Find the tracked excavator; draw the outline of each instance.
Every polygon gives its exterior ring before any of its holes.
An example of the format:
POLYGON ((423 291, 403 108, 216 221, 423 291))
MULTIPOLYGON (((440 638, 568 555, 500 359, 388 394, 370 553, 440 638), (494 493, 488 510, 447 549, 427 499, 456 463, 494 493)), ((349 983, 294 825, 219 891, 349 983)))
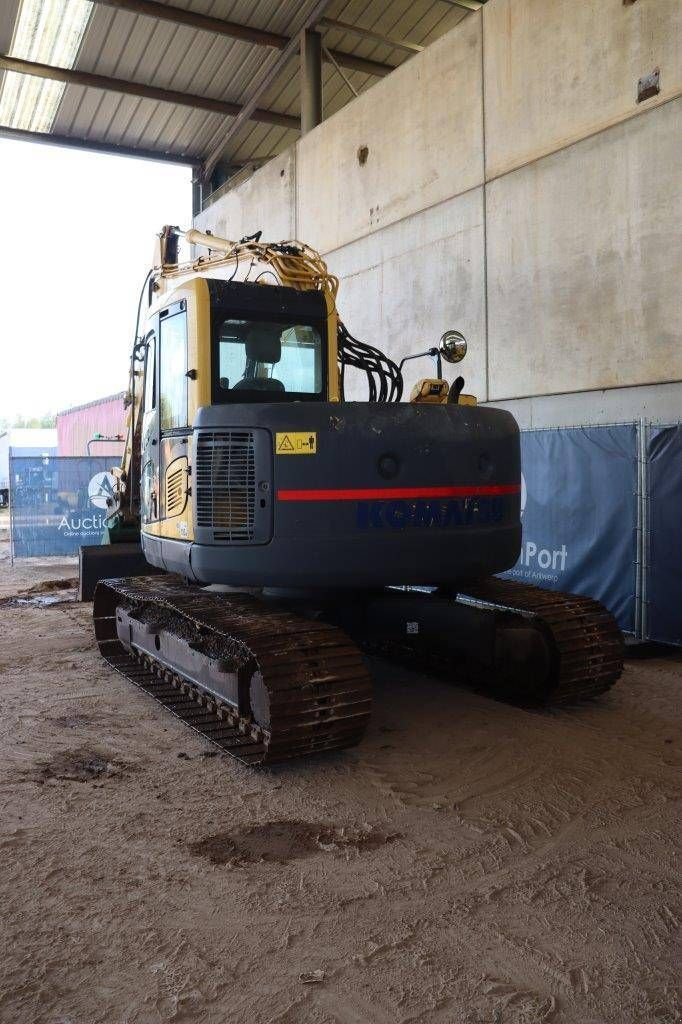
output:
POLYGON ((235 242, 198 231, 165 227, 159 236, 155 264, 142 289, 130 373, 127 443, 110 505, 105 546, 83 550, 82 575, 97 579, 93 605, 96 639, 107 662, 209 740, 247 764, 262 765, 354 745, 361 739, 372 709, 371 680, 364 654, 368 652, 467 682, 497 698, 552 705, 598 696, 614 684, 622 671, 623 641, 612 615, 595 600, 514 583, 495 577, 515 564, 520 551, 520 449, 517 423, 507 411, 478 407, 459 376, 452 385, 443 378, 442 361, 456 362, 466 353, 466 339, 454 330, 424 352, 408 353, 400 365, 350 334, 336 313, 338 282, 315 251, 300 242, 266 243, 257 234, 235 242), (419 356, 433 359, 434 376, 420 380, 404 402, 402 364, 419 356), (130 543, 139 543, 151 574, 131 576, 121 568, 130 543), (204 254, 179 263, 181 236, 204 254), (348 401, 344 393, 364 385, 368 400, 348 401))

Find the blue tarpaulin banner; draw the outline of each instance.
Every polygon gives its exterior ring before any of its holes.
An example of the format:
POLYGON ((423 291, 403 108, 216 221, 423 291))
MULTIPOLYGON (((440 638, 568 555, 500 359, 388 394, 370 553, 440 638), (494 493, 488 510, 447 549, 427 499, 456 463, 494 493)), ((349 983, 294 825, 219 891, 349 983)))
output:
MULTIPOLYGON (((637 424, 534 430, 521 433, 523 542, 520 560, 505 576, 543 587, 597 597, 613 612, 624 632, 635 632, 637 592, 637 424)), ((113 492, 112 457, 13 457, 9 463, 13 557, 74 555, 82 544, 98 543, 104 530, 107 498, 113 492)), ((646 635, 649 639, 682 645, 682 425, 649 428, 647 452, 648 476, 647 528, 646 635)))
POLYGON ((12 549, 14 558, 77 554, 80 545, 98 543, 102 536, 107 509, 106 500, 112 495, 114 479, 110 472, 112 457, 46 457, 19 457, 10 459, 10 504, 12 549))
POLYGON ((529 431, 521 432, 523 538, 521 556, 515 567, 503 576, 544 587, 593 597, 603 602, 615 616, 624 631, 633 632, 635 627, 637 556, 637 434, 635 424, 529 431))
POLYGON ((647 451, 648 471, 648 510, 647 519, 648 563, 646 587, 646 634, 649 639, 682 645, 682 424, 671 427, 650 427, 647 451))

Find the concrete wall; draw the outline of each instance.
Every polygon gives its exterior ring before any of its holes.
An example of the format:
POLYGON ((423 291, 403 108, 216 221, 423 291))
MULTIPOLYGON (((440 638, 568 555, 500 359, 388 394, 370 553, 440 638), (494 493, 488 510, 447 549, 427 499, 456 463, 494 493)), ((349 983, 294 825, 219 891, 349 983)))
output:
POLYGON ((488 185, 488 270, 490 398, 500 398, 658 382, 682 376, 681 312, 680 299, 682 196, 679 159, 682 154, 682 99, 678 99, 497 179, 488 185))
MULTIPOLYGON (((356 337, 375 341, 395 358, 430 347, 454 323, 470 339, 485 335, 483 219, 483 195, 480 187, 373 233, 334 252, 328 262, 341 279, 339 306, 343 320, 356 337)), ((473 345, 467 358, 467 375, 472 387, 485 388, 485 345, 473 345)), ((406 381, 432 374, 431 362, 427 360, 406 365, 406 381)))
POLYGON ((661 93, 645 102, 646 110, 679 95, 682 85, 682 4, 677 0, 572 0, 490 0, 484 10, 486 137, 486 169, 489 180, 627 119, 637 110, 636 95, 637 80, 658 66, 661 70, 661 93))
MULTIPOLYGON (((651 385, 682 381, 681 194, 679 173, 682 141, 682 5, 678 0, 490 0, 484 8, 352 102, 197 218, 197 225, 234 238, 261 228, 269 238, 300 237, 320 249, 341 281, 339 309, 351 332, 385 348, 395 358, 434 342, 448 326, 464 330, 471 350, 461 370, 480 399, 501 402, 528 418, 534 400, 563 392, 576 393, 571 422, 586 422, 608 408, 631 419, 651 400, 651 385), (662 92, 643 103, 636 103, 637 80, 659 66, 662 92), (603 389, 621 389, 621 400, 610 404, 598 397, 603 389)), ((545 400, 542 415, 571 417, 571 398, 545 400)), ((408 381, 430 371, 427 362, 412 365, 408 381)), ((682 402, 682 387, 672 386, 682 402)))
POLYGON ((297 149, 297 234, 324 253, 334 252, 349 243, 481 185, 483 174, 483 145, 481 91, 481 20, 468 18, 453 31, 430 46, 424 53, 410 60, 300 140, 297 149), (367 148, 366 162, 361 162, 360 150, 367 148))
POLYGON ((289 149, 260 168, 246 181, 233 190, 226 193, 208 210, 195 219, 195 226, 209 229, 219 236, 238 239, 263 228, 265 237, 272 240, 288 239, 296 235, 295 218, 296 193, 295 184, 296 153, 294 149, 289 149))

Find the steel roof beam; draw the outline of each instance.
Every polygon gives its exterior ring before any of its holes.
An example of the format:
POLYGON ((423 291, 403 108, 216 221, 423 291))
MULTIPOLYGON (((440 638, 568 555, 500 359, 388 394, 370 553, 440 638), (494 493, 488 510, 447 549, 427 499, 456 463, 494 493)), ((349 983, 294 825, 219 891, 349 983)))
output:
MULTIPOLYGON (((258 45, 285 50, 291 40, 285 35, 202 14, 182 8, 157 2, 157 0, 94 0, 98 4, 157 19, 164 20, 258 45)), ((391 65, 332 49, 333 58, 342 66, 377 77, 385 77, 395 68, 391 65)))
POLYGON ((75 137, 0 126, 0 138, 33 143, 38 143, 120 156, 138 158, 157 161, 198 168, 202 167, 202 158, 197 155, 182 155, 135 147, 118 145, 75 137))
POLYGON ((444 0, 444 2, 452 6, 470 11, 478 11, 483 7, 486 0, 444 0))
MULTIPOLYGON (((284 67, 300 50, 300 36, 290 39, 286 47, 277 55, 275 60, 270 62, 268 69, 258 85, 246 101, 240 113, 232 122, 224 134, 220 133, 219 141, 209 152, 204 165, 204 179, 208 178, 226 150, 229 142, 241 129, 260 99, 264 95, 281 72, 284 67)), ((324 15, 331 0, 318 0, 302 28, 301 32, 311 29, 324 15)))
POLYGON ((175 6, 163 4, 154 0, 95 0, 97 3, 131 13, 168 21, 216 34, 220 34, 254 44, 283 49, 289 40, 286 35, 255 28, 228 20, 206 15, 175 6))
POLYGON ((323 52, 330 61, 339 75, 343 80, 347 87, 354 97, 358 97, 359 93, 343 70, 330 54, 327 48, 323 46, 323 52))
MULTIPOLYGON (((410 54, 420 53, 425 47, 405 40, 399 40, 365 28, 342 21, 325 17, 318 23, 319 27, 334 29, 352 34, 362 38, 370 39, 374 42, 402 50, 410 54)), ((331 51, 336 55, 339 51, 331 51)))
MULTIPOLYGON (((77 69, 67 69, 19 59, 0 54, 0 70, 10 71, 74 85, 120 93, 172 104, 186 106, 234 117, 240 116, 244 109, 240 104, 209 97, 196 95, 157 87, 82 71, 77 69)), ((255 107, 249 110, 248 119, 295 130, 300 130, 300 121, 298 117, 255 107)))

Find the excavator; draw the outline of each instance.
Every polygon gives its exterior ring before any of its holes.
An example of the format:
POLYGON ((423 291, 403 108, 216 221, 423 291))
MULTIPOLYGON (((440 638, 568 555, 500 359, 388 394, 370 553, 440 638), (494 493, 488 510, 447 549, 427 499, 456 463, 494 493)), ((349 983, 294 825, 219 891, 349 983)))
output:
POLYGON ((109 507, 104 545, 81 550, 81 578, 94 587, 94 628, 100 651, 110 665, 217 746, 248 765, 267 765, 358 744, 370 718, 373 691, 366 653, 461 680, 498 699, 554 706, 597 696, 610 689, 623 670, 623 639, 611 614, 595 600, 523 585, 499 578, 519 557, 521 470, 518 425, 507 411, 477 405, 461 377, 449 384, 441 364, 460 362, 468 347, 462 333, 447 330, 439 344, 406 356, 399 365, 378 349, 353 337, 337 315, 338 282, 317 252, 300 241, 264 243, 260 233, 235 241, 167 225, 158 238, 154 263, 141 291, 130 368, 127 441, 109 507), (420 379, 403 402, 403 365, 414 358, 431 358, 434 376, 420 379), (179 241, 193 245, 191 258, 179 261, 179 241), (363 387, 366 401, 346 398, 363 387))

